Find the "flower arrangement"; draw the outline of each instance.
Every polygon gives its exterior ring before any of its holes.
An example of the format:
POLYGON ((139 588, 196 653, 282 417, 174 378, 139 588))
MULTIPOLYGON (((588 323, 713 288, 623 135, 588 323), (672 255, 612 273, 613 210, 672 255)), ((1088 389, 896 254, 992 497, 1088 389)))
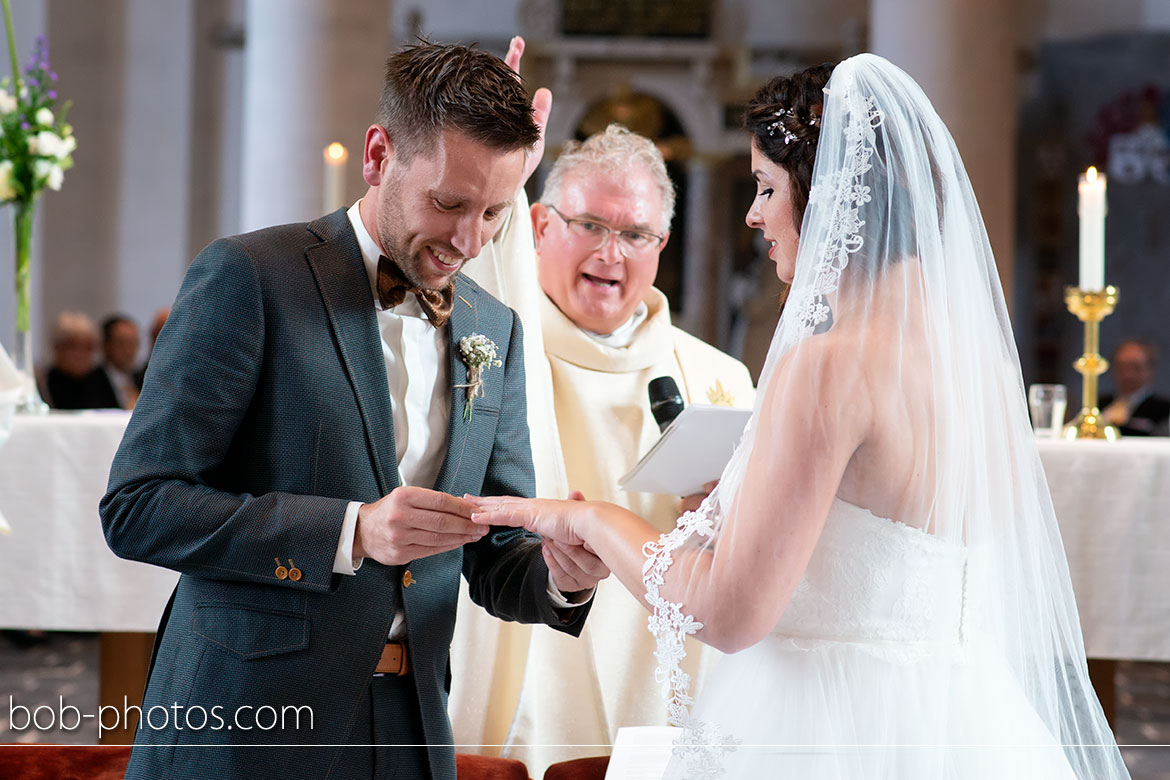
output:
POLYGON ((31 243, 34 208, 37 199, 46 187, 53 190, 61 189, 65 171, 73 166, 72 154, 77 145, 71 127, 67 122, 68 102, 58 109, 57 74, 50 69, 47 39, 42 35, 37 38, 32 58, 22 77, 18 65, 9 0, 1 0, 13 76, 0 80, 0 203, 14 204, 16 293, 17 297, 16 317, 18 366, 26 372, 30 386, 26 407, 43 405, 35 395, 35 383, 31 378, 32 359, 29 339, 30 323, 31 243))
POLYGON ((455 386, 468 389, 464 411, 464 419, 469 420, 472 414, 474 399, 484 394, 483 386, 484 382, 483 374, 488 368, 503 365, 497 357, 497 346, 492 340, 482 334, 474 333, 459 340, 460 357, 468 369, 468 383, 455 386))

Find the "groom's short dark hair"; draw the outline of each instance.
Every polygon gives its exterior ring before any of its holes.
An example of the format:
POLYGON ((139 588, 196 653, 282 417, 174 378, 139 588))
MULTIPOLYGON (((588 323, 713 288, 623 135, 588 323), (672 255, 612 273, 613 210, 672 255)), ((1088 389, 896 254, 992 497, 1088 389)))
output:
POLYGON ((427 150, 444 130, 455 130, 475 141, 502 152, 531 148, 539 138, 539 130, 534 120, 530 101, 519 76, 500 59, 484 51, 463 45, 439 44, 423 41, 392 54, 386 62, 384 83, 375 120, 387 131, 396 152, 408 161, 416 154, 427 150))

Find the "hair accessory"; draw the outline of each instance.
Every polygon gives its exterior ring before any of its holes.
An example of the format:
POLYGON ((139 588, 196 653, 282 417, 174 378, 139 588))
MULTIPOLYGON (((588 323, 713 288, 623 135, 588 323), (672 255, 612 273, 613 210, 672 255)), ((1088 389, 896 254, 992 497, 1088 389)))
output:
MULTIPOLYGON (((784 124, 785 120, 792 120, 796 122, 797 118, 796 112, 789 108, 776 111, 773 115, 777 117, 777 120, 769 125, 768 130, 770 136, 774 136, 777 129, 781 130, 786 145, 803 140, 807 141, 813 139, 801 139, 784 124)), ((812 114, 806 124, 815 127, 819 125, 820 118, 812 114)))

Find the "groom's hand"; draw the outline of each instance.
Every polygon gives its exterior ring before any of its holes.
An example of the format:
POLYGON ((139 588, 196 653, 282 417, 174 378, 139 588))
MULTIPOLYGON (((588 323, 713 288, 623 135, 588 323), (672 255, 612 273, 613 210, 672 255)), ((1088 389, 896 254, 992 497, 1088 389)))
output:
MULTIPOLYGON (((542 539, 542 552, 555 586, 572 602, 581 602, 588 597, 599 581, 609 576, 611 570, 585 545, 569 544, 548 539, 542 539)), ((584 502, 586 496, 580 491, 572 490, 567 498, 571 501, 584 502)))
POLYGON ((378 501, 359 507, 353 550, 354 559, 371 558, 385 565, 401 565, 416 559, 449 551, 481 539, 490 529, 471 522, 472 504, 449 494, 418 487, 403 486, 395 489, 378 501))
POLYGON ((554 585, 571 602, 579 601, 586 596, 583 592, 591 590, 602 580, 609 576, 610 570, 601 559, 582 545, 574 545, 546 539, 542 541, 542 552, 554 585))

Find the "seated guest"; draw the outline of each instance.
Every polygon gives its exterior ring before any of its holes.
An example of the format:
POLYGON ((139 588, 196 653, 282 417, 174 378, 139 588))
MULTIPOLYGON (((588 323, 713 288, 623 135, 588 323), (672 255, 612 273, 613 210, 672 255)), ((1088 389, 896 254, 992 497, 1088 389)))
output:
POLYGON ((1158 354, 1155 344, 1139 339, 1128 339, 1119 344, 1112 355, 1110 367, 1116 384, 1117 396, 1103 395, 1100 401, 1103 419, 1109 424, 1116 426, 1122 434, 1131 436, 1170 435, 1170 399, 1155 394, 1153 385, 1158 354))
POLYGON ((89 317, 82 313, 66 311, 59 316, 53 331, 53 346, 54 360, 46 375, 46 400, 53 409, 67 409, 120 408, 118 399, 104 371, 96 366, 96 354, 99 340, 97 328, 89 317))
POLYGON ((105 374, 117 398, 119 407, 129 410, 133 408, 142 385, 136 378, 135 366, 140 342, 138 325, 126 315, 116 314, 107 318, 102 325, 103 340, 102 347, 104 359, 101 369, 105 374))
MULTIPOLYGON (((673 528, 679 514, 679 497, 621 491, 617 482, 661 436, 650 408, 647 387, 655 377, 673 376, 686 403, 718 403, 751 409, 755 392, 744 364, 672 325, 668 300, 653 284, 674 211, 675 193, 661 154, 650 140, 613 125, 580 144, 570 144, 551 169, 540 201, 531 207, 541 297, 540 324, 552 379, 554 407, 568 487, 594 499, 618 503, 649 519, 662 531, 673 528)), ((616 581, 601 581, 592 618, 579 639, 562 640, 549 631, 533 630, 517 711, 511 725, 506 753, 538 770, 549 762, 598 753, 598 746, 611 744, 619 726, 667 725, 667 715, 654 675, 653 639, 646 630, 647 610, 616 581)), ((688 640, 687 672, 700 679, 716 652, 688 640)))
POLYGON ((146 359, 134 375, 135 382, 140 390, 143 384, 148 363, 149 363, 150 354, 169 315, 170 311, 170 307, 164 307, 157 310, 153 316, 152 320, 150 333, 151 337, 151 346, 146 359))

